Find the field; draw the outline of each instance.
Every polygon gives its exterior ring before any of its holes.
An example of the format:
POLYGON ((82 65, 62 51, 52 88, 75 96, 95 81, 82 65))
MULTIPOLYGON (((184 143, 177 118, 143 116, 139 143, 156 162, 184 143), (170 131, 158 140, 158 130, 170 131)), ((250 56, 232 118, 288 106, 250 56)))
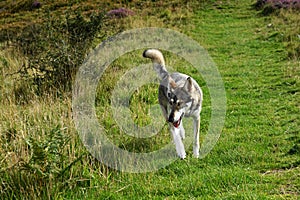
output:
MULTIPOLYGON (((108 1, 72 1, 68 3, 59 1, 41 1, 41 6, 31 1, 0 1, 0 8, 0 194, 0 199, 300 199, 300 193, 300 41, 300 19, 299 10, 282 9, 266 13, 263 9, 255 9, 253 0, 237 1, 230 0, 218 1, 157 1, 145 2, 136 0, 112 2, 108 1), (178 159, 167 166, 155 171, 144 173, 128 173, 111 168, 98 161, 84 146, 73 121, 72 98, 72 88, 77 70, 91 50, 101 42, 122 31, 145 27, 156 27, 172 29, 184 34, 204 47, 214 61, 223 80, 226 93, 226 113, 224 127, 217 143, 209 154, 202 159, 192 158, 192 148, 188 148, 186 160, 178 159), (110 9, 127 8, 131 10, 121 16, 109 16, 105 15, 110 9)), ((96 91, 95 106, 98 122, 103 126, 106 136, 119 147, 130 152, 146 153, 158 150, 171 141, 166 125, 157 135, 144 139, 139 139, 126 135, 119 127, 112 114, 111 106, 113 89, 122 75, 135 66, 150 63, 141 56, 143 49, 127 53, 116 60, 109 66, 100 80, 96 91)), ((201 142, 207 133, 211 116, 211 100, 209 88, 202 75, 187 61, 169 52, 165 52, 167 65, 196 79, 204 90, 204 100, 201 129, 201 142)), ((157 103, 157 84, 148 84, 136 91, 130 101, 131 118, 140 126, 146 126, 152 122, 148 109, 157 103)))

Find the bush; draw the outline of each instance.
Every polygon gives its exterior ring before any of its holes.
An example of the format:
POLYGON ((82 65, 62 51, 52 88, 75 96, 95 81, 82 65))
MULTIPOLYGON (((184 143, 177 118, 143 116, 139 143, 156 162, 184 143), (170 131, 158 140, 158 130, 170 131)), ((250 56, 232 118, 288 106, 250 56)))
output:
POLYGON ((101 13, 94 13, 85 18, 82 13, 77 11, 66 15, 59 18, 55 17, 55 18, 48 14, 48 20, 41 24, 34 24, 25 28, 13 38, 9 40, 18 47, 20 52, 26 57, 28 61, 26 65, 22 66, 18 72, 24 81, 31 83, 37 95, 39 94, 51 91, 70 91, 72 83, 72 81, 77 70, 83 61, 92 44, 92 42, 99 31, 102 25, 104 15, 101 13))
POLYGON ((254 6, 257 8, 255 9, 261 9, 263 10, 263 14, 269 14, 275 12, 276 10, 283 9, 300 9, 300 0, 257 0, 257 1, 254 6))

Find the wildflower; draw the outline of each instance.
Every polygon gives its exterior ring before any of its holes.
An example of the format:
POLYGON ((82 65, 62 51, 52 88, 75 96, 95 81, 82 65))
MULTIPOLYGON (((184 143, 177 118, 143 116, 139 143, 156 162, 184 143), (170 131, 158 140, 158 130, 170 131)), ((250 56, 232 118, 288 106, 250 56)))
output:
POLYGON ((38 1, 34 1, 32 4, 32 8, 35 9, 40 8, 42 4, 38 1))
POLYGON ((300 0, 257 0, 256 4, 254 5, 258 8, 261 8, 265 6, 270 6, 276 9, 280 9, 283 8, 287 9, 288 8, 299 9, 300 7, 300 0))
POLYGON ((124 8, 118 8, 120 9, 109 10, 111 11, 107 12, 107 15, 113 18, 115 17, 116 18, 123 18, 129 16, 134 15, 134 12, 131 10, 124 8))

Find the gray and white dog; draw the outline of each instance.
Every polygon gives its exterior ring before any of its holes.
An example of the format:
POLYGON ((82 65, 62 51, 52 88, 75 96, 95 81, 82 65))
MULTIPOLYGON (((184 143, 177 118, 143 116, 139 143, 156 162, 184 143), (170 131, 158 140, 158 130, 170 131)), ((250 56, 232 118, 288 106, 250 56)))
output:
POLYGON ((185 137, 185 131, 182 122, 183 117, 192 117, 194 126, 194 138, 193 153, 195 157, 199 157, 200 142, 199 141, 200 119, 200 114, 202 106, 203 94, 201 89, 195 80, 188 76, 184 74, 176 72, 174 73, 169 73, 165 66, 165 62, 164 58, 162 54, 159 50, 153 49, 148 49, 143 52, 143 57, 152 59, 153 64, 153 68, 157 73, 160 79, 159 94, 159 103, 161 107, 162 112, 167 122, 169 122, 170 130, 176 147, 176 151, 178 155, 183 160, 186 156, 184 145, 182 141, 185 137))

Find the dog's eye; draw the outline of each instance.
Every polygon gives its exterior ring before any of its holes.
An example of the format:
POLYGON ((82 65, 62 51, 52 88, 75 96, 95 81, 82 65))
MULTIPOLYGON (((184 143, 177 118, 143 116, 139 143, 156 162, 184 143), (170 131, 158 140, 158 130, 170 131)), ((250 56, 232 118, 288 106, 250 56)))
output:
POLYGON ((174 103, 174 99, 170 99, 169 103, 172 105, 174 103))
POLYGON ((171 93, 169 91, 167 94, 168 99, 169 98, 171 97, 171 93))

